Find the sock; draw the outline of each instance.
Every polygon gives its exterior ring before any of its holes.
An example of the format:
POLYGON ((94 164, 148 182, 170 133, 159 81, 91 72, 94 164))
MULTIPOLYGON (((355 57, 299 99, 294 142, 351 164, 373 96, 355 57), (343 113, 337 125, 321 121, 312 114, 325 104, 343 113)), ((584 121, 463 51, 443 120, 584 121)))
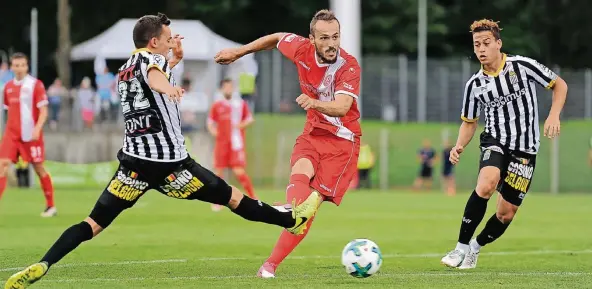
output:
POLYGON ((0 198, 1 198, 3 194, 7 184, 7 177, 0 177, 0 198))
POLYGON ((481 198, 474 190, 466 204, 462 221, 459 235, 458 242, 464 244, 468 244, 471 238, 474 234, 476 229, 482 220, 486 212, 488 199, 481 198))
POLYGON ((457 242, 457 245, 455 249, 458 250, 463 251, 461 252, 467 253, 469 250, 469 246, 468 244, 464 244, 459 242, 458 244, 457 242))
POLYGON ((61 260, 65 256, 72 251, 79 245, 83 242, 89 240, 93 237, 93 233, 90 224, 84 222, 80 223, 72 226, 65 231, 49 250, 40 262, 46 262, 49 267, 61 260))
POLYGON ((54 193, 53 186, 51 178, 49 174, 44 175, 46 176, 40 177, 40 181, 41 185, 46 201, 46 207, 54 207, 54 193))
POLYGON ((247 174, 243 174, 241 175, 237 175, 237 178, 251 199, 258 199, 254 192, 253 186, 251 181, 248 175, 247 174))
MULTIPOLYGON (((266 261, 276 266, 280 264, 297 246, 304 238, 307 234, 314 220, 314 216, 309 222, 303 235, 294 235, 284 230, 281 234, 270 256, 266 261)), ((310 180, 305 174, 296 174, 291 176, 289 185, 286 191, 286 197, 289 204, 295 197, 297 201, 297 204, 305 200, 310 195, 311 191, 309 184, 310 180)))
POLYGON ((286 228, 294 227, 295 222, 290 211, 281 211, 260 201, 252 199, 246 196, 245 195, 235 210, 231 211, 247 220, 277 225, 286 228))
POLYGON ((503 224, 497 217, 494 213, 493 215, 488 221, 480 234, 476 238, 477 243, 483 246, 487 245, 487 244, 491 243, 500 237, 506 230, 511 223, 503 224))
POLYGON ((472 241, 471 239, 469 246, 470 246, 470 250, 473 252, 479 252, 482 246, 483 245, 480 245, 474 238, 472 241))

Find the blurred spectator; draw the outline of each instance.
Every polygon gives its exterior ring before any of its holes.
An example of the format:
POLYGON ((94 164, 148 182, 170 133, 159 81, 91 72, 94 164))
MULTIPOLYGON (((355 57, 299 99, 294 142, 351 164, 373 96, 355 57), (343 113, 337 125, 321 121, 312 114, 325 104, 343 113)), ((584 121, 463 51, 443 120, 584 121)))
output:
POLYGON ((421 188, 431 189, 433 177, 433 166, 436 159, 436 153, 429 140, 425 139, 423 142, 423 146, 418 153, 418 157, 420 164, 420 172, 414 183, 414 189, 423 189, 421 188))
POLYGON ((369 144, 362 141, 361 146, 360 144, 360 149, 357 167, 358 167, 358 184, 357 188, 363 188, 370 189, 371 187, 370 174, 370 170, 374 167, 375 159, 374 154, 369 144))
POLYGON ((2 62, 0 65, 0 87, 3 87, 6 83, 14 78, 14 74, 9 68, 8 63, 2 62))
POLYGON ((450 152, 453 147, 447 139, 444 144, 443 155, 443 160, 442 175, 443 183, 445 187, 448 196, 455 196, 456 192, 455 178, 453 170, 454 168, 453 164, 449 161, 450 156, 450 152))
POLYGON ((239 91, 242 99, 246 101, 249 106, 249 109, 254 112, 254 98, 256 90, 256 78, 253 74, 247 73, 241 73, 239 76, 239 91))
POLYGON ((99 96, 100 106, 100 118, 101 122, 105 122, 109 119, 112 114, 112 96, 116 83, 116 79, 114 74, 109 71, 108 67, 105 67, 103 74, 96 74, 95 80, 97 87, 97 92, 99 96))
POLYGON ((91 129, 93 128, 95 108, 95 103, 96 101, 95 96, 95 92, 91 86, 91 81, 89 77, 84 77, 81 83, 80 87, 77 92, 77 96, 81 111, 82 115, 82 119, 84 122, 86 128, 91 129))
POLYGON ((57 124, 59 120, 59 116, 61 104, 63 98, 65 100, 68 96, 68 91, 62 84, 61 80, 58 78, 56 78, 53 83, 48 89, 47 92, 49 104, 50 113, 49 118, 49 124, 51 129, 53 130, 57 129, 57 124))

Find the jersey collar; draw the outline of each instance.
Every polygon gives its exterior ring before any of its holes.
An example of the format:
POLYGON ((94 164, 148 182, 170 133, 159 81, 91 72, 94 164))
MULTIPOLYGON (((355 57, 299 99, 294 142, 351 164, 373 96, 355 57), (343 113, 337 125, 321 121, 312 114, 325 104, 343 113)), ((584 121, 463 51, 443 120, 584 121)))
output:
POLYGON ((147 48, 141 48, 134 50, 132 53, 132 55, 143 51, 151 53, 153 52, 149 49, 147 48))
POLYGON ((498 68, 495 72, 490 72, 485 70, 482 64, 481 67, 481 68, 484 74, 489 75, 487 76, 497 77, 500 73, 504 67, 506 63, 506 57, 507 57, 505 53, 502 53, 502 60, 499 67, 498 68))

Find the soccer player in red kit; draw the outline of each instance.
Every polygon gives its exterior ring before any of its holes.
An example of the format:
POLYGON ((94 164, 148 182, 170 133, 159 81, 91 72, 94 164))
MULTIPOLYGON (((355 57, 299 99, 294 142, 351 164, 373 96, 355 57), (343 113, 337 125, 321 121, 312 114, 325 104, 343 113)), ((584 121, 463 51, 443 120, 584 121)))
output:
MULTIPOLYGON (((215 137, 214 162, 214 172, 220 177, 222 177, 224 169, 230 168, 233 172, 249 196, 254 199, 257 199, 250 179, 245 170, 246 164, 245 141, 245 128, 252 124, 254 120, 246 102, 240 98, 233 98, 234 88, 233 83, 231 79, 223 79, 220 84, 220 88, 223 98, 215 101, 210 110, 207 125, 208 131, 215 137)), ((221 206, 212 204, 213 211, 221 210, 221 206)))
POLYGON ((41 186, 46 200, 46 208, 40 216, 47 217, 52 217, 56 215, 57 211, 54 204, 54 194, 52 182, 50 176, 43 166, 45 152, 42 129, 48 117, 48 102, 45 89, 42 82, 28 74, 28 59, 26 55, 21 53, 15 53, 11 58, 11 68, 16 77, 7 83, 4 88, 3 99, 4 107, 7 111, 8 119, 6 128, 0 144, 0 198, 6 187, 8 170, 11 162, 16 164, 19 154, 25 162, 32 163, 35 170, 40 179, 41 186))
MULTIPOLYGON (((360 115, 357 104, 361 69, 356 59, 340 48, 340 24, 334 14, 327 10, 321 10, 315 14, 310 24, 309 39, 290 33, 278 33, 266 36, 239 48, 223 50, 216 55, 215 59, 217 63, 228 64, 249 53, 277 47, 283 55, 290 59, 297 66, 302 94, 296 98, 296 102, 307 111, 307 117, 303 133, 297 138, 291 158, 292 169, 289 183, 286 190, 287 200, 296 199, 301 201, 306 199, 313 190, 322 194, 325 200, 339 205, 356 171, 360 144, 361 128, 359 122, 360 115)), ((283 231, 271 255, 259 270, 258 276, 264 278, 274 278, 277 267, 305 236, 314 218, 310 218, 306 233, 297 237, 283 231)))

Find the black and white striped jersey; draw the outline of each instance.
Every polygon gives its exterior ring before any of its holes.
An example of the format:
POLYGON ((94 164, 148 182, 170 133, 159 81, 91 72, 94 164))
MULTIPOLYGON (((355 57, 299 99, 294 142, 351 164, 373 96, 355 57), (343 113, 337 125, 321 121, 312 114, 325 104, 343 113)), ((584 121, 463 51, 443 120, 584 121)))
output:
POLYGON ((508 55, 504 54, 501 66, 495 73, 486 72, 482 68, 468 80, 465 86, 461 116, 464 121, 473 122, 479 118, 481 109, 485 110, 485 131, 509 149, 534 154, 538 152, 540 143, 539 120, 536 90, 534 85, 538 84, 548 89, 553 87, 557 78, 556 74, 544 65, 528 57, 508 55))
POLYGON ((167 96, 152 90, 148 84, 148 69, 157 69, 167 76, 171 84, 175 84, 174 79, 171 75, 171 68, 163 55, 151 53, 148 49, 137 49, 118 72, 118 91, 121 101, 122 110, 125 122, 125 135, 123 143, 123 152, 137 158, 160 162, 174 162, 184 159, 188 156, 181 131, 181 122, 179 109, 177 104, 169 100, 167 96))

